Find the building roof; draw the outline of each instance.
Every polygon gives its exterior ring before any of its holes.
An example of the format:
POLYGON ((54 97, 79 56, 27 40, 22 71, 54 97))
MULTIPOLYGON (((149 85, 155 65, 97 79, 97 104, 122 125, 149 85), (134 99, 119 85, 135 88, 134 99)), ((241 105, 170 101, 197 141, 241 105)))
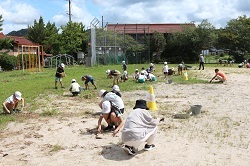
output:
POLYGON ((151 34, 155 32, 166 33, 170 33, 182 31, 184 29, 182 28, 193 27, 195 28, 195 24, 193 23, 187 23, 165 24, 120 24, 116 23, 118 24, 107 24, 107 30, 111 30, 127 34, 140 34, 149 33, 151 34))
POLYGON ((32 42, 24 37, 16 36, 8 36, 4 35, 1 31, 0 34, 0 38, 3 39, 7 37, 11 37, 9 38, 14 41, 17 45, 21 45, 32 46, 39 46, 39 44, 36 44, 32 42))

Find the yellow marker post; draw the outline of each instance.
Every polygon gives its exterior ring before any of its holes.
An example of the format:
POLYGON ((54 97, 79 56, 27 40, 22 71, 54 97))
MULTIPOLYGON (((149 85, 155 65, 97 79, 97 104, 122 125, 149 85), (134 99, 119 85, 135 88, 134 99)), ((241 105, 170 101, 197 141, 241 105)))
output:
POLYGON ((184 74, 184 79, 185 81, 188 80, 188 75, 187 71, 184 71, 183 76, 184 74))
POLYGON ((154 92, 152 85, 151 84, 149 94, 146 95, 147 106, 149 109, 150 110, 157 110, 158 109, 156 105, 155 97, 154 92))

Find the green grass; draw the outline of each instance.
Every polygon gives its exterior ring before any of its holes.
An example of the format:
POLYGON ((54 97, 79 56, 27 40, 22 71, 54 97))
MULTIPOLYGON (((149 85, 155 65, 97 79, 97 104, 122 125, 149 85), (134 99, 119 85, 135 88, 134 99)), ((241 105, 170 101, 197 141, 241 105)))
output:
MULTIPOLYGON (((65 67, 66 76, 63 80, 64 85, 66 89, 57 88, 59 89, 55 90, 54 85, 55 74, 56 68, 46 68, 39 72, 33 72, 18 70, 7 72, 0 72, 0 90, 0 100, 2 102, 16 91, 20 91, 25 99, 25 104, 30 108, 29 111, 39 108, 39 104, 34 100, 38 97, 43 98, 47 100, 49 94, 54 94, 62 96, 64 92, 68 90, 71 83, 71 79, 75 78, 80 85, 84 87, 84 82, 80 80, 82 75, 92 75, 94 78, 97 85, 98 90, 103 89, 107 90, 111 90, 113 80, 107 78, 105 71, 109 69, 116 69, 122 72, 122 65, 110 65, 106 66, 96 66, 94 67, 76 66, 65 67)), ((163 81, 163 75, 162 70, 163 64, 155 64, 156 71, 153 73, 158 77, 156 82, 147 82, 143 84, 135 83, 132 77, 133 73, 136 68, 140 70, 143 67, 148 68, 150 64, 136 64, 130 65, 129 63, 128 67, 129 79, 126 83, 120 83, 119 85, 122 91, 144 90, 148 90, 149 86, 163 81)), ((184 82, 183 76, 176 75, 169 77, 176 83, 184 84, 205 83, 205 82, 192 77, 192 70, 188 72, 189 76, 189 80, 184 82)), ((98 94, 91 91, 83 91, 80 96, 84 99, 91 99, 97 97, 98 94)), ((15 116, 0 115, 0 125, 5 124, 10 121, 15 121, 15 116)), ((56 115, 56 111, 50 111, 44 110, 42 115, 48 116, 56 115)), ((177 68, 177 64, 169 64, 169 67, 175 67, 175 71, 177 68)), ((198 66, 198 64, 189 64, 192 66, 198 66)), ((94 87, 89 83, 90 88, 93 89, 94 87)), ((57 87, 60 87, 59 82, 57 87)))

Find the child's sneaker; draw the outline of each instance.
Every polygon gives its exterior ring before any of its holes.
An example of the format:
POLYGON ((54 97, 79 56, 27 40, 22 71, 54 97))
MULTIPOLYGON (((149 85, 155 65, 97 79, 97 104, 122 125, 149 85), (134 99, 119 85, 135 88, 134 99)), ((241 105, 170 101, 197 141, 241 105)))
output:
POLYGON ((144 148, 144 150, 148 151, 154 149, 155 147, 155 145, 153 144, 150 145, 146 144, 144 148))
POLYGON ((123 148, 125 152, 129 155, 135 155, 135 151, 132 149, 134 148, 126 145, 125 146, 124 148, 123 148))

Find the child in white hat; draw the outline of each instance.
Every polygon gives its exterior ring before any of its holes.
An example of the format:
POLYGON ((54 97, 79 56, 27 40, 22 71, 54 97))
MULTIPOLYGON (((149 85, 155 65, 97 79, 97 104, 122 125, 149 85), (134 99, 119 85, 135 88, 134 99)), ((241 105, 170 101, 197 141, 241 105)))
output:
POLYGON ((16 111, 18 111, 17 109, 19 101, 22 101, 22 107, 21 111, 24 107, 24 98, 20 97, 22 96, 21 92, 17 91, 16 92, 5 100, 2 105, 3 105, 3 108, 5 112, 6 113, 10 114, 16 111))

